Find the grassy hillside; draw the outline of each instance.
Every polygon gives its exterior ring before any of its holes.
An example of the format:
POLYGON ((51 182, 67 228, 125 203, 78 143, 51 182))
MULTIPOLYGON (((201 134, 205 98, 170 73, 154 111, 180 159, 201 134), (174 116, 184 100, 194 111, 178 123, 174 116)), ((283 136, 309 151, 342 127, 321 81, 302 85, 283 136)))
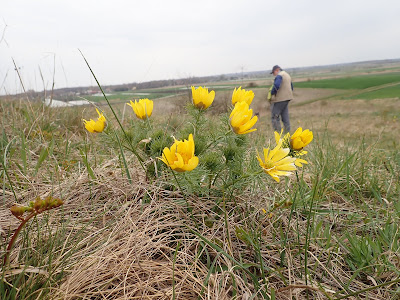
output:
POLYGON ((362 93, 356 95, 351 97, 353 99, 363 99, 370 100, 374 99, 393 98, 400 98, 400 84, 392 86, 373 91, 362 93))

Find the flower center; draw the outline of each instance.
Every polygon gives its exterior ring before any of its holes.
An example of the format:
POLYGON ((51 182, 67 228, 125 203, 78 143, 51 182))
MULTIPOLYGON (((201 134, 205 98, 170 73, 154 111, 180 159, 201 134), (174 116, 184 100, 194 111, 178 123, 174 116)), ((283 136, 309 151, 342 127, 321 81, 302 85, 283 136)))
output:
POLYGON ((201 109, 205 108, 205 104, 202 102, 198 102, 198 104, 196 106, 201 109))
POLYGON ((269 160, 264 163, 264 168, 268 170, 273 169, 275 166, 272 160, 269 160))
POLYGON ((189 160, 189 155, 185 153, 184 153, 182 154, 181 154, 185 164, 187 164, 189 160))

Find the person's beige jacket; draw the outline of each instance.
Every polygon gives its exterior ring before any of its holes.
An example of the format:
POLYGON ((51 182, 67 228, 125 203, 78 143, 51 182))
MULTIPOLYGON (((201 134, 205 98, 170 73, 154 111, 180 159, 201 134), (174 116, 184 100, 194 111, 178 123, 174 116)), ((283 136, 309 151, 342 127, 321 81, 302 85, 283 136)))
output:
POLYGON ((279 90, 278 90, 276 95, 272 97, 271 102, 280 102, 289 100, 293 100, 293 93, 292 88, 291 79, 290 75, 286 72, 284 71, 280 71, 278 75, 282 76, 282 81, 279 90))

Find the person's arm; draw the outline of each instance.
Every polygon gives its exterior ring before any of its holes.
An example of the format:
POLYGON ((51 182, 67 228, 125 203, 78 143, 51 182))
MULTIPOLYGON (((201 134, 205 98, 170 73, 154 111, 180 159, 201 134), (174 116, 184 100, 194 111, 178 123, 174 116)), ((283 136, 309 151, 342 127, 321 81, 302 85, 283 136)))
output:
POLYGON ((279 90, 280 87, 282 82, 282 77, 281 75, 277 75, 274 81, 273 87, 271 93, 272 95, 276 95, 278 90, 279 90))

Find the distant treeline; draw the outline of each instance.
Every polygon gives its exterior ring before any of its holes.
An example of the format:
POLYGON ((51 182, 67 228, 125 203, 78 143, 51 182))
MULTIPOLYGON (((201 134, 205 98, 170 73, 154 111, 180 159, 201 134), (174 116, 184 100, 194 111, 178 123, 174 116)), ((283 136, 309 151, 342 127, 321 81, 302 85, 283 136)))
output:
MULTIPOLYGON (((160 88, 180 85, 187 86, 196 85, 204 83, 255 78, 272 78, 270 71, 265 69, 262 71, 258 71, 234 73, 211 76, 194 77, 190 77, 178 79, 158 80, 154 80, 146 82, 137 82, 115 85, 107 85, 101 86, 106 93, 117 92, 123 92, 137 89, 138 90, 160 88)), ((303 76, 306 74, 312 74, 324 72, 338 72, 359 70, 380 67, 385 65, 387 67, 393 64, 400 64, 400 59, 389 59, 385 60, 379 60, 358 62, 317 66, 290 68, 282 67, 288 71, 293 76, 303 76)), ((59 89, 36 92, 32 90, 27 91, 28 96, 32 99, 43 99, 43 96, 63 100, 71 100, 75 99, 80 95, 88 95, 100 93, 100 89, 96 86, 88 86, 84 87, 59 88, 59 89)), ((25 94, 15 95, 20 96, 25 94)))
POLYGON ((213 82, 231 79, 223 75, 219 75, 221 76, 216 76, 196 77, 192 77, 179 79, 159 80, 152 81, 139 83, 136 83, 136 89, 147 89, 164 87, 180 85, 188 85, 188 86, 200 83, 209 82, 213 82))

